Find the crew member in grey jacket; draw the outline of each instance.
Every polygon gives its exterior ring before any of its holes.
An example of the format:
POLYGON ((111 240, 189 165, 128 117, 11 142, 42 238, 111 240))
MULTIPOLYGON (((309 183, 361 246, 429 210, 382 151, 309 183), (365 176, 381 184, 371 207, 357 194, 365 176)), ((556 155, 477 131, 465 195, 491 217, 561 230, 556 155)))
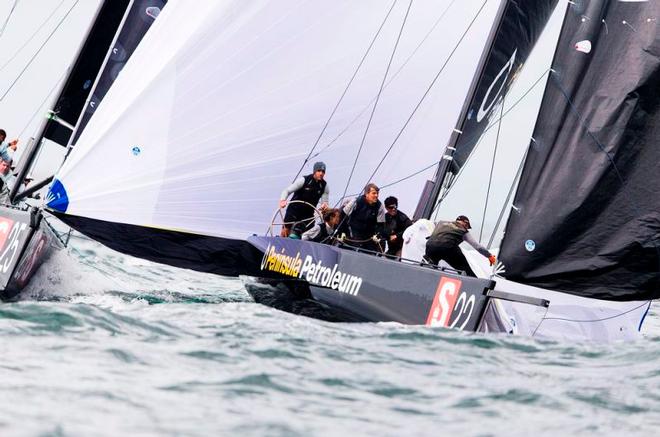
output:
POLYGON ((479 253, 488 258, 491 266, 496 262, 496 258, 484 247, 477 242, 469 232, 471 228, 469 219, 463 215, 459 215, 455 221, 447 222, 439 222, 429 238, 426 245, 426 253, 425 257, 432 263, 437 265, 441 259, 445 261, 455 269, 465 271, 468 276, 476 276, 459 247, 460 243, 464 241, 476 249, 479 253))

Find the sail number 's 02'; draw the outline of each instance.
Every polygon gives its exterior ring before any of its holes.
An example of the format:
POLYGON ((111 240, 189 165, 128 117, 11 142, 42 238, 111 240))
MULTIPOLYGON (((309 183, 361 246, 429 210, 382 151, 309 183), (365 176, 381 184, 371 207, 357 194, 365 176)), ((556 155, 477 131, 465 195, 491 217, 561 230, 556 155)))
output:
POLYGON ((439 283, 434 297, 432 306, 427 317, 426 325, 431 326, 440 326, 452 328, 456 328, 460 330, 464 329, 472 317, 475 307, 476 299, 474 295, 461 291, 462 280, 442 277, 439 283))

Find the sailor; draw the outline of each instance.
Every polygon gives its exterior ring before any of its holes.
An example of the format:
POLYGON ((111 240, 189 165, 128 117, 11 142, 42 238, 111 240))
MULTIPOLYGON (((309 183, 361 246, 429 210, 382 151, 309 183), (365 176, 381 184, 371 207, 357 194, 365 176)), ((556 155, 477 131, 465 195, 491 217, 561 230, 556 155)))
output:
POLYGON ((302 234, 302 240, 310 241, 329 244, 332 242, 331 236, 333 235, 336 227, 340 223, 341 214, 340 210, 335 208, 327 209, 323 214, 323 223, 319 223, 307 231, 302 234))
POLYGON ((6 138, 6 132, 4 129, 0 129, 0 159, 8 162, 12 162, 13 155, 17 148, 18 141, 19 140, 15 139, 9 142, 5 142, 6 138))
POLYGON ((314 225, 314 209, 321 200, 321 211, 323 211, 328 207, 329 191, 328 185, 325 179, 326 165, 322 162, 316 162, 313 167, 313 173, 297 179, 281 193, 279 207, 283 208, 287 206, 287 199, 289 195, 293 193, 291 201, 300 201, 305 203, 296 202, 290 204, 287 208, 281 233, 281 237, 290 237, 299 238, 303 233, 314 225))
POLYGON ((385 238, 384 229, 386 212, 382 203, 378 200, 379 192, 379 188, 374 183, 368 183, 364 190, 364 194, 348 202, 342 209, 343 215, 342 224, 343 230, 348 233, 348 239, 344 240, 349 245, 369 250, 380 252, 384 251, 383 241, 385 238))
POLYGON ((386 254, 396 256, 400 256, 403 243, 403 234, 406 229, 413 224, 407 215, 398 209, 398 200, 395 196, 390 196, 385 199, 384 203, 386 211, 385 233, 387 236, 387 250, 386 254))
POLYGON ((469 232, 471 228, 469 219, 463 215, 459 215, 455 221, 445 222, 439 222, 434 229, 426 244, 426 253, 425 257, 433 264, 438 264, 440 260, 446 261, 449 265, 455 269, 465 271, 467 275, 477 277, 474 273, 460 249, 459 244, 464 241, 476 249, 479 253, 488 258, 491 266, 496 263, 496 257, 476 241, 469 232))
POLYGON ((9 203, 9 195, 16 181, 16 177, 12 174, 11 170, 11 166, 12 162, 0 158, 0 203, 9 203))

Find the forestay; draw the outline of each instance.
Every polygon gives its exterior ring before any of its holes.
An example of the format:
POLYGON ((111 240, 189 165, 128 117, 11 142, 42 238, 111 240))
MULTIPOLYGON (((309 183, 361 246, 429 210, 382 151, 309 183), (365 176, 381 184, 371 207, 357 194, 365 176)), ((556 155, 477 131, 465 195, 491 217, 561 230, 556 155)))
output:
MULTIPOLYGON (((358 163, 347 193, 357 194, 378 167, 373 181, 383 186, 418 171, 437 160, 456 120, 497 9, 497 2, 381 1, 181 1, 168 4, 98 108, 51 189, 49 206, 66 214, 108 221, 238 239, 267 230, 281 190, 289 184, 323 131, 303 174, 319 159, 327 163, 332 202, 338 202, 356 158, 358 163), (376 98, 377 105, 359 157, 358 152, 376 98), (357 69, 344 98, 340 98, 357 69), (386 83, 377 100, 382 80, 386 83), (337 112, 329 117, 339 101, 337 112)), ((389 189, 411 210, 433 168, 389 189)))

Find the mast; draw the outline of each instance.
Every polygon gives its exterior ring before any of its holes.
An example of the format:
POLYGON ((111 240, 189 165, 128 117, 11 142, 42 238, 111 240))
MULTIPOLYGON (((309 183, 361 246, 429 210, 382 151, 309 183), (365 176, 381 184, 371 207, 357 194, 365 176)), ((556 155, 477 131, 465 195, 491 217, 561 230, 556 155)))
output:
POLYGON ((538 0, 534 1, 506 0, 501 3, 497 18, 492 29, 469 93, 455 129, 450 138, 444 155, 438 167, 429 195, 428 199, 421 199, 418 209, 423 212, 423 217, 430 217, 437 203, 446 182, 457 175, 491 124, 491 119, 496 119, 496 108, 500 108, 519 71, 525 63, 557 5, 558 0, 538 0))
POLYGON ((495 20, 490 32, 468 92, 455 127, 451 135, 435 174, 433 181, 428 181, 418 203, 413 219, 424 218, 430 219, 442 187, 442 183, 450 167, 453 153, 469 110, 474 99, 479 84, 494 44, 496 36, 501 25, 504 14, 510 0, 503 0, 497 12, 495 20))
MULTIPOLYGON (((51 108, 35 134, 34 139, 35 147, 28 151, 18 172, 17 181, 22 181, 28 173, 34 162, 44 139, 49 139, 65 147, 72 133, 74 124, 83 108, 87 95, 91 90, 91 81, 98 72, 131 0, 103 0, 100 4, 75 55, 75 60, 66 78, 58 88, 51 108)), ((21 184, 17 182, 10 193, 10 200, 14 202, 21 184)))

